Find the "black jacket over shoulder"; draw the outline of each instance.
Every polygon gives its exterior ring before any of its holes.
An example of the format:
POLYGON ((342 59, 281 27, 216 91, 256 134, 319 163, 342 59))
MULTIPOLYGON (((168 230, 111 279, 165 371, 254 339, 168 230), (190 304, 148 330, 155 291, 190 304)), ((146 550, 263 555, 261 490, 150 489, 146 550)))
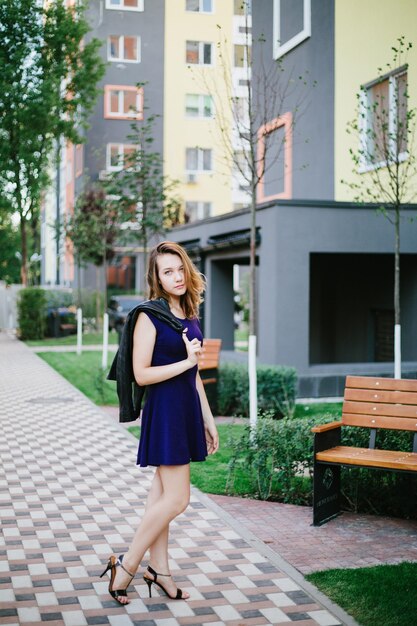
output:
POLYGON ((133 335, 135 326, 139 313, 148 311, 156 317, 170 325, 173 329, 181 334, 183 330, 182 324, 170 311, 168 302, 163 298, 144 301, 130 311, 124 325, 119 347, 108 374, 107 379, 117 381, 117 392, 119 400, 119 422, 135 421, 139 416, 142 402, 146 387, 138 385, 135 379, 133 369, 133 335))

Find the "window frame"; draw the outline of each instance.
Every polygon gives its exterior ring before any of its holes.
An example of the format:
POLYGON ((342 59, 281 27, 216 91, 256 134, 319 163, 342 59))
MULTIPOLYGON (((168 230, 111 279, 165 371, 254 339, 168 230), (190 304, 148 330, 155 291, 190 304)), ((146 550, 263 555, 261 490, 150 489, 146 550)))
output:
POLYGON ((273 5, 273 58, 277 60, 311 36, 311 0, 303 0, 303 29, 282 45, 280 45, 281 4, 281 0, 274 0, 273 5))
POLYGON ((293 125, 293 119, 291 111, 280 116, 261 126, 258 131, 257 157, 258 163, 258 171, 259 181, 257 191, 257 202, 261 203, 277 199, 291 199, 292 195, 292 149, 293 135, 292 131, 293 125), (264 179, 265 173, 261 176, 262 163, 265 156, 265 136, 282 127, 285 129, 284 158, 284 190, 277 194, 265 195, 264 188, 264 179))
POLYGON ((237 68, 240 69, 247 69, 251 67, 251 61, 252 47, 245 44, 235 43, 233 45, 233 69, 237 68), (236 65, 236 48, 243 48, 243 54, 242 65, 236 65))
POLYGON ((141 62, 141 37, 137 35, 121 35, 114 34, 108 35, 107 42, 107 60, 112 63, 115 62, 130 63, 137 64, 141 62), (124 50, 124 43, 125 37, 129 37, 136 38, 137 44, 136 48, 137 50, 137 59, 135 60, 127 59, 123 57, 119 57, 115 58, 111 56, 111 37, 119 37, 119 50, 124 50))
POLYGON ((105 4, 105 8, 109 10, 130 11, 139 12, 143 12, 144 10, 144 0, 138 0, 138 7, 125 6, 124 4, 125 0, 120 0, 121 4, 120 6, 112 6, 111 4, 111 0, 106 0, 105 4))
POLYGON ((186 59, 185 61, 187 66, 195 66, 214 67, 214 47, 212 42, 193 40, 188 40, 187 38, 186 42, 186 59), (198 63, 193 63, 187 60, 187 43, 198 43, 198 63), (202 58, 204 61, 204 45, 210 45, 211 51, 210 58, 211 56, 211 63, 207 63, 201 62, 202 58))
POLYGON ((209 120, 214 118, 214 104, 213 97, 208 94, 197 94, 185 93, 185 117, 188 119, 209 120), (198 113, 196 116, 187 114, 187 97, 194 96, 198 97, 198 113), (204 101, 205 98, 210 98, 211 103, 210 112, 208 116, 204 115, 205 106, 204 101))
POLYGON ((187 212, 187 204, 191 203, 195 203, 197 206, 197 216, 193 219, 188 220, 192 222, 203 219, 207 219, 213 215, 213 203, 210 201, 208 201, 186 200, 184 208, 186 214, 187 212), (204 205, 209 205, 209 213, 206 217, 204 214, 204 205))
POLYGON ((107 119, 130 120, 143 120, 143 88, 130 85, 118 85, 108 84, 104 86, 104 118, 107 119), (136 100, 138 113, 134 114, 130 112, 126 114, 118 112, 119 113, 112 113, 110 108, 111 92, 116 90, 125 92, 126 91, 136 92, 136 100))
POLYGON ((205 10, 201 8, 203 6, 204 0, 198 0, 199 2, 199 7, 198 11, 194 11, 190 9, 187 9, 187 0, 185 0, 185 11, 188 13, 203 14, 210 15, 214 13, 215 11, 214 6, 215 0, 211 0, 211 10, 209 11, 205 11, 205 10))
POLYGON ((185 170, 187 174, 192 173, 209 173, 213 172, 213 148, 190 147, 186 147, 186 153, 185 170), (187 167, 187 150, 197 150, 197 169, 191 169, 187 167), (204 152, 209 150, 210 154, 210 169, 203 168, 204 160, 204 152))
POLYGON ((233 11, 233 15, 236 16, 241 17, 247 15, 252 15, 252 0, 236 0, 240 2, 241 2, 241 8, 244 9, 240 12, 236 12, 236 1, 234 1, 233 11))
MULTIPOLYGON (((370 152, 368 145, 368 139, 367 134, 370 122, 369 117, 369 109, 371 105, 371 101, 370 94, 373 87, 388 80, 388 132, 391 136, 391 147, 394 155, 398 157, 398 162, 403 162, 408 158, 409 154, 407 149, 402 152, 397 152, 392 135, 395 133, 395 124, 397 116, 395 93, 397 81, 401 76, 407 75, 407 86, 408 84, 408 65, 404 65, 384 75, 361 86, 359 116, 360 138, 361 155, 358 173, 364 173, 375 170, 380 168, 387 167, 388 162, 384 160, 371 163, 367 160, 367 156, 370 152)), ((395 164, 395 158, 389 162, 395 164)))
POLYGON ((122 142, 110 142, 106 144, 106 171, 111 172, 119 171, 123 170, 123 165, 125 157, 125 148, 133 148, 133 152, 137 150, 138 146, 131 144, 126 144, 122 142), (118 146, 118 152, 119 162, 121 159, 121 164, 116 166, 111 166, 111 150, 113 146, 118 146))

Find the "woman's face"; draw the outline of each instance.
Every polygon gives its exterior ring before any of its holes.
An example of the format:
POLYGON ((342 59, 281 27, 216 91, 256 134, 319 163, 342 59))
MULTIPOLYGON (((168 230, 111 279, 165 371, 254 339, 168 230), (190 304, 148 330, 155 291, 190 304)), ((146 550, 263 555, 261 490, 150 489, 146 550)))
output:
POLYGON ((185 282, 184 267, 181 259, 178 255, 169 253, 159 254, 156 261, 159 280, 164 291, 169 295, 180 296, 184 294, 187 290, 185 282))

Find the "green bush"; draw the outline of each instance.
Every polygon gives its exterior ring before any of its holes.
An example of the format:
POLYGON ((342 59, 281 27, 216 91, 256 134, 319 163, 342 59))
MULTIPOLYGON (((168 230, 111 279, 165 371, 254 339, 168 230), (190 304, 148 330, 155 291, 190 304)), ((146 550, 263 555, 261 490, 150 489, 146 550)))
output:
MULTIPOLYGON (((312 505, 313 447, 313 435, 310 428, 315 424, 334 420, 334 415, 325 414, 318 419, 308 417, 277 420, 264 417, 258 419, 257 427, 251 436, 249 426, 245 431, 244 435, 238 439, 230 442, 232 449, 232 456, 229 463, 228 492, 232 494, 235 481, 249 480, 253 494, 260 499, 271 500, 295 504, 312 505)), ((356 512, 386 515, 417 519, 417 476, 395 472, 356 468, 342 467, 341 474, 342 509, 356 512)), ((385 449, 412 451, 412 434, 398 431, 380 431, 376 446, 385 449)), ((343 428, 342 444, 358 447, 367 447, 369 440, 369 429, 354 428, 343 428)))
POLYGON ((47 308, 51 308, 68 307, 74 305, 74 297, 73 293, 71 289, 45 289, 46 305, 47 308))
POLYGON ((44 337, 46 322, 46 306, 47 302, 45 290, 35 287, 22 289, 19 293, 18 302, 18 320, 19 324, 20 338, 24 340, 35 339, 41 339, 44 337))
MULTIPOLYGON (((341 483, 342 505, 343 509, 358 512, 394 516, 417 519, 417 476, 393 471, 351 467, 343 467, 341 474, 341 483)), ((376 447, 380 449, 395 450, 411 452, 412 446, 413 433, 408 432, 380 429, 377 434, 376 447)), ((342 444, 358 447, 369 447, 369 428, 342 428, 342 444)))
MULTIPOLYGON (((258 405, 260 412, 270 414, 276 418, 293 415, 295 408, 297 377, 295 369, 286 367, 266 366, 257 366, 258 405)), ((248 370, 247 366, 240 364, 226 364, 219 367, 218 398, 218 409, 220 415, 249 416, 249 389, 248 370)))
MULTIPOLYGON (((312 439, 311 428, 318 420, 313 418, 286 418, 278 420, 267 417, 259 417, 256 428, 251 434, 249 425, 239 440, 232 441, 233 452, 229 467, 228 490, 233 493, 233 485, 236 479, 244 476, 250 480, 253 492, 259 499, 265 500, 270 499, 293 504, 311 504, 311 490, 313 465, 312 452, 312 439)), ((328 417, 323 417, 323 421, 328 421, 328 417)))

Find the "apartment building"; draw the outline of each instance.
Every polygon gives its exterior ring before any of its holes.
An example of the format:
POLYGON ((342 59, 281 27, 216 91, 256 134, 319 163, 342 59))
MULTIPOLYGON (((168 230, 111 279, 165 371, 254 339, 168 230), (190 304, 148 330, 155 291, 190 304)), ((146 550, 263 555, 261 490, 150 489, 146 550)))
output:
MULTIPOLYGON (((264 66, 273 69, 278 62, 284 75, 296 80, 301 76, 300 87, 290 94, 285 107, 273 114, 260 131, 259 144, 267 139, 281 144, 284 157, 273 162, 258 190, 257 224, 258 356, 260 362, 296 366, 300 379, 300 392, 303 397, 341 395, 346 374, 355 372, 393 375, 394 231, 392 224, 377 210, 379 203, 357 202, 355 191, 340 180, 351 182, 369 175, 369 164, 356 169, 349 153, 364 144, 366 133, 359 138, 347 133, 347 123, 353 119, 366 119, 357 108, 357 95, 363 86, 368 103, 373 104, 376 92, 381 93, 387 105, 390 128, 393 96, 407 85, 409 110, 417 107, 417 63, 416 40, 417 4, 408 0, 371 0, 365 3, 348 0, 272 0, 253 4, 253 99, 257 99, 259 92, 256 76, 264 66), (399 36, 413 45, 406 58, 379 80, 380 68, 387 68, 399 36), (300 99, 304 78, 308 88, 300 99)), ((222 338, 224 348, 233 350, 233 267, 248 264, 249 212, 243 210, 176 228, 170 235, 196 255, 209 280, 205 302, 205 334, 222 338)), ((404 209, 401 224, 401 291, 403 376, 416 377, 417 371, 417 234, 415 221, 409 220, 417 213, 417 203, 404 209)), ((415 153, 417 147, 410 142, 403 154, 404 166, 415 153)), ((379 163, 378 171, 384 181, 384 163, 379 163)), ((416 187, 410 203, 417 202, 416 187)))
MULTIPOLYGON (((163 156, 165 176, 177 182, 176 194, 182 201, 182 220, 189 222, 229 212, 248 203, 246 183, 234 168, 231 155, 225 155, 225 141, 229 146, 233 129, 230 98, 247 98, 248 74, 247 52, 251 42, 251 17, 247 2, 240 0, 90 0, 88 14, 92 30, 90 35, 102 40, 102 57, 109 64, 101 85, 102 93, 90 119, 90 125, 84 146, 62 146, 60 164, 52 178, 54 182, 44 201, 42 240, 42 283, 72 285, 80 281, 84 286, 95 285, 93 268, 83 269, 78 277, 75 271, 71 245, 62 238, 58 250, 52 224, 57 215, 62 223, 65 214, 71 212, 74 202, 87 180, 94 181, 119 168, 122 158, 133 148, 128 139, 132 120, 142 121, 149 114, 156 115, 153 149, 163 156), (220 102, 223 113, 221 132, 216 107, 220 102)), ((120 245, 108 271, 108 284, 122 288, 140 290, 144 288, 140 246, 126 248, 120 245)))

